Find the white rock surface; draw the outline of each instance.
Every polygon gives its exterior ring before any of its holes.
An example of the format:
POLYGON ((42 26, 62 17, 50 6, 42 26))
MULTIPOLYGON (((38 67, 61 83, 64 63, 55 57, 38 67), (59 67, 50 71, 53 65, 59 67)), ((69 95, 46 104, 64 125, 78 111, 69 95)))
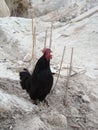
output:
POLYGON ((87 12, 74 19, 72 19, 72 22, 77 22, 89 17, 94 14, 98 12, 98 6, 96 7, 91 9, 87 12))
POLYGON ((27 101, 22 98, 18 97, 15 95, 11 95, 4 92, 0 90, 0 112, 9 111, 11 111, 15 108, 22 110, 26 112, 30 112, 34 109, 34 105, 31 103, 27 101))
POLYGON ((0 17, 5 17, 10 16, 10 11, 5 1, 6 0, 0 0, 0 17))
POLYGON ((50 129, 51 130, 51 128, 49 128, 43 123, 39 117, 33 117, 35 118, 31 117, 34 119, 29 120, 28 118, 23 120, 25 121, 23 122, 19 121, 16 123, 20 125, 16 125, 14 129, 15 130, 44 130, 42 129, 49 130, 50 129))
MULTIPOLYGON (((57 10, 58 12, 59 8, 61 11, 61 8, 64 10, 74 6, 75 5, 77 6, 76 11, 76 15, 79 15, 83 13, 91 8, 96 7, 94 6, 98 5, 98 1, 96 0, 88 0, 90 1, 82 0, 83 1, 79 0, 51 0, 53 1, 49 0, 36 0, 38 1, 32 0, 14 0, 14 1, 12 0, 8 1, 10 0, 6 0, 7 3, 9 8, 10 8, 11 14, 15 16, 31 17, 32 17, 32 12, 34 8, 35 12, 34 10, 36 16, 44 15, 52 11, 56 11, 57 10)), ((62 15, 62 13, 59 14, 62 15)))

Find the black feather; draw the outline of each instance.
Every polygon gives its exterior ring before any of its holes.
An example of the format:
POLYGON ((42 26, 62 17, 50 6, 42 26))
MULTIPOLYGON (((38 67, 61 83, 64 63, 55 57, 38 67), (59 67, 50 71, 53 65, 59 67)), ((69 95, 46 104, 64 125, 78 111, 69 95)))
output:
POLYGON ((27 69, 25 69, 21 72, 20 73, 20 83, 23 89, 25 89, 29 94, 31 99, 36 100, 38 99, 39 101, 43 101, 47 95, 50 91, 52 87, 53 83, 53 75, 50 69, 50 60, 46 60, 45 55, 45 53, 38 61, 35 66, 35 68, 32 74, 31 75, 27 69))

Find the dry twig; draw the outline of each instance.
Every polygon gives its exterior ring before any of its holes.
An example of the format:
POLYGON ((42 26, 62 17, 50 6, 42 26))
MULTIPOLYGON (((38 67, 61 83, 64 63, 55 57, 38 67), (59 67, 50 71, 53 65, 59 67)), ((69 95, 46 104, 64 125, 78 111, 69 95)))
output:
POLYGON ((71 115, 73 114, 65 116, 68 118, 76 118, 85 119, 85 117, 80 115, 71 115))
POLYGON ((87 130, 85 126, 79 121, 78 122, 78 123, 81 127, 83 130, 87 130))
POLYGON ((74 125, 70 124, 71 127, 78 128, 79 130, 80 126, 75 124, 74 125))
POLYGON ((85 70, 83 70, 79 72, 74 71, 74 70, 72 71, 76 73, 70 75, 70 77, 72 77, 76 75, 83 74, 87 71, 85 70))

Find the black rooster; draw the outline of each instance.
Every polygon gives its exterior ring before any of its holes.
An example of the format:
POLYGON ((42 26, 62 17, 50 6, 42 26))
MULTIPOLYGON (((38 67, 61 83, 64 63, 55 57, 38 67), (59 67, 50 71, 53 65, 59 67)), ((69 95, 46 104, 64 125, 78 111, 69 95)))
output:
POLYGON ((25 69, 21 72, 20 73, 20 83, 23 89, 25 89, 29 94, 31 99, 36 100, 34 101, 38 100, 41 101, 45 100, 45 98, 50 91, 52 87, 53 83, 53 75, 50 69, 50 59, 52 58, 51 51, 49 48, 46 48, 42 50, 43 54, 43 55, 37 62, 34 69, 33 73, 31 75, 27 69, 25 69))

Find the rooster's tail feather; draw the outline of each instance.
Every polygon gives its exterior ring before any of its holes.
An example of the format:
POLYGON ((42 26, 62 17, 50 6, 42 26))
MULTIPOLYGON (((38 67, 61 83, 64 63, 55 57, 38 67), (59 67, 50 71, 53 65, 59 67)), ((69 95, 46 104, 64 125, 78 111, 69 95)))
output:
POLYGON ((25 89, 28 93, 30 86, 30 82, 31 84, 30 79, 31 81, 31 75, 27 69, 24 69, 23 71, 19 73, 20 79, 20 83, 22 87, 22 89, 25 89))

